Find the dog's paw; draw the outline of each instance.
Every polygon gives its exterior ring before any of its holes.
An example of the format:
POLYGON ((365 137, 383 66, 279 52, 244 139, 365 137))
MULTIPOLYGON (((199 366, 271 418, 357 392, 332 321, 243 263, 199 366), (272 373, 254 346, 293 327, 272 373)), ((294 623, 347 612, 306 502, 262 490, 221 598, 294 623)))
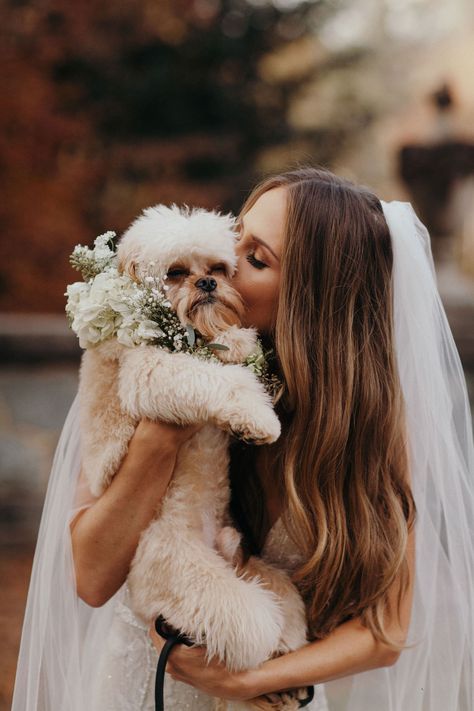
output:
POLYGON ((216 548, 223 558, 233 565, 240 565, 242 556, 240 546, 241 535, 233 526, 224 526, 218 533, 216 537, 216 548))
POLYGON ((308 641, 307 636, 307 625, 304 604, 297 590, 291 584, 285 592, 278 591, 283 601, 284 618, 285 622, 276 652, 276 656, 294 651, 305 645, 308 641))
POLYGON ((257 332, 255 328, 242 328, 234 325, 223 331, 219 332, 212 340, 212 342, 226 346, 227 350, 216 349, 215 353, 223 362, 239 364, 244 362, 247 357, 253 353, 256 347, 257 339, 257 332))
POLYGON ((256 667, 271 657, 278 645, 283 626, 283 617, 281 609, 281 601, 270 591, 264 588, 259 581, 237 577, 232 581, 229 577, 220 593, 217 585, 205 593, 209 595, 209 604, 205 600, 208 619, 206 619, 204 635, 208 658, 216 657, 222 661, 230 671, 239 671, 256 667))
POLYGON ((307 693, 305 689, 300 689, 290 692, 274 692, 265 694, 247 701, 248 708, 260 711, 295 711, 300 708, 299 699, 306 699, 307 693))
POLYGON ((244 413, 240 412, 235 413, 229 418, 228 429, 234 436, 242 440, 256 444, 269 444, 277 440, 281 432, 281 424, 276 414, 270 406, 256 407, 250 412, 246 412, 244 417, 244 413))
POLYGON ((299 620, 297 620, 294 629, 288 623, 292 620, 285 620, 285 626, 281 637, 278 646, 275 656, 279 656, 293 651, 303 646, 307 643, 306 626, 303 626, 299 620))

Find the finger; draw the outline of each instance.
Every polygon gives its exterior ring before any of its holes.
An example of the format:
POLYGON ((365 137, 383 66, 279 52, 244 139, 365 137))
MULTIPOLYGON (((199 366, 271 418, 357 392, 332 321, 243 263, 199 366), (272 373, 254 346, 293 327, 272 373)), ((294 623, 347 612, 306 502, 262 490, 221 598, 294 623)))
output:
POLYGON ((165 671, 171 676, 173 680, 185 682, 189 680, 177 671, 172 667, 168 667, 168 664, 165 671))
POLYGON ((165 643, 165 640, 159 635, 157 633, 153 625, 148 630, 148 634, 153 644, 159 653, 162 649, 165 643))
POLYGON ((178 672, 187 669, 192 658, 192 663, 194 667, 197 659, 197 664, 201 667, 201 657, 203 657, 203 653, 200 648, 190 648, 184 645, 178 644, 171 649, 168 659, 174 667, 174 671, 178 672))
MULTIPOLYGON (((191 650, 183 645, 180 644, 173 646, 168 655, 166 670, 168 673, 170 664, 176 663, 177 664, 186 664, 186 659, 190 659, 186 655, 186 651, 188 655, 191 650)), ((149 636, 159 655, 167 642, 161 636, 157 634, 155 627, 152 625, 148 631, 149 636)))

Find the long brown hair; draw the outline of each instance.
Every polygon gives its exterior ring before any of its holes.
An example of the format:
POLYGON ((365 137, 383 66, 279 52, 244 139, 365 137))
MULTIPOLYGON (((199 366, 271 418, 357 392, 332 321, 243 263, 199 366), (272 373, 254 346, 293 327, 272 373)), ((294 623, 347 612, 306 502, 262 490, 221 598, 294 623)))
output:
MULTIPOLYGON (((398 649, 403 648, 390 639, 384 625, 389 588, 400 573, 398 606, 410 580, 406 554, 409 529, 414 525, 416 509, 409 483, 404 404, 395 357, 391 274, 393 258, 390 235, 379 198, 370 190, 319 167, 302 167, 265 179, 253 189, 240 211, 244 215, 264 192, 283 185, 287 191, 287 215, 282 248, 279 307, 270 340, 275 352, 274 368, 284 383, 274 406, 282 422, 282 433, 276 444, 263 448, 271 452, 272 484, 279 488, 285 503, 283 522, 296 547, 303 553, 304 562, 291 576, 305 600, 311 638, 323 638, 340 623, 357 615, 378 639, 398 649)), ((231 511, 243 537, 245 555, 260 553, 268 521, 261 485, 254 468, 255 447, 234 442, 231 448, 231 511)))

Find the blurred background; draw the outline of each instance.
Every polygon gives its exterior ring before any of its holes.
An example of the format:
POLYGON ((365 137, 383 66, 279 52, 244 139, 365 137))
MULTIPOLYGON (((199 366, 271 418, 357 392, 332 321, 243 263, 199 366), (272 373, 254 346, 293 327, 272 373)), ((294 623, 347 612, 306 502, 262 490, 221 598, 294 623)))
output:
POLYGON ((144 207, 159 202, 177 202, 236 212, 254 183, 265 174, 306 163, 322 165, 374 189, 382 199, 409 200, 431 232, 440 290, 460 353, 472 401, 474 374, 474 4, 469 0, 158 0, 69 3, 65 0, 5 0, 0 6, 0 127, 0 234, 0 509, 2 602, 0 614, 0 710, 9 708, 32 556, 54 448, 67 411, 76 391, 80 351, 64 319, 65 285, 77 279, 67 260, 75 243, 91 244, 95 236, 111 228, 120 234, 144 207))

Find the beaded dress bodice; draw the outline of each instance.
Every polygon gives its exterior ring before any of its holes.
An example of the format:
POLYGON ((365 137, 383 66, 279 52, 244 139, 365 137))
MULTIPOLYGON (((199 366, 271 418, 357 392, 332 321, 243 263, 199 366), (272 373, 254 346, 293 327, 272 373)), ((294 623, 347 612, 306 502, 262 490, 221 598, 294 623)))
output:
MULTIPOLYGON (((115 609, 114 619, 108 641, 108 654, 102 661, 100 672, 100 688, 96 694, 93 711, 154 711, 154 686, 158 654, 148 635, 148 627, 130 610, 128 588, 125 583, 115 609)), ((176 711, 213 711, 215 702, 214 698, 207 695, 191 686, 175 680, 167 672, 165 676, 164 695, 165 709, 176 711)), ((294 548, 287 534, 280 516, 269 531, 262 552, 262 558, 288 571, 299 563, 299 554, 294 548)), ((315 696, 312 702, 306 707, 307 711, 328 711, 324 687, 321 683, 315 689, 315 696)), ((227 711, 232 711, 234 705, 227 701, 227 711)))

